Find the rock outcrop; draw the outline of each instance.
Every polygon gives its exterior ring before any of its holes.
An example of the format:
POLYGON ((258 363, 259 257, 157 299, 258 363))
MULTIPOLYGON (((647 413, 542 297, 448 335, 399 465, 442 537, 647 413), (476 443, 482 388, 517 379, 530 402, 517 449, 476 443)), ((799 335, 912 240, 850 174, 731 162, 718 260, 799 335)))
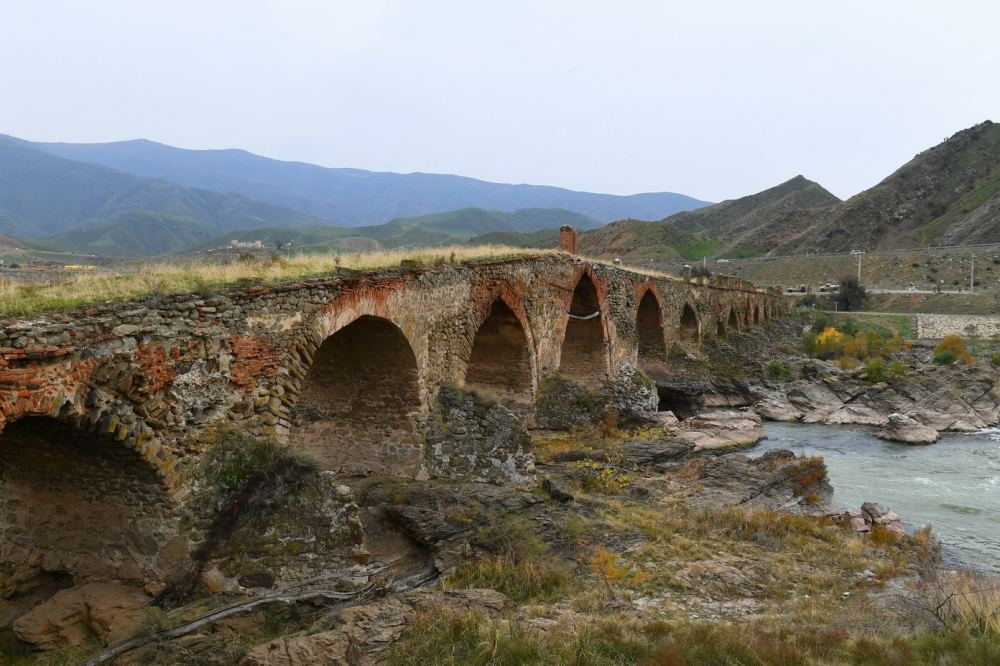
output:
POLYGON ((937 441, 939 437, 938 431, 931 427, 920 423, 905 414, 893 413, 888 415, 888 422, 886 427, 876 433, 877 437, 886 440, 909 444, 931 444, 937 441))
POLYGON ((945 431, 972 432, 1000 422, 1000 394, 991 371, 970 366, 919 366, 900 378, 870 384, 865 382, 863 370, 845 371, 831 363, 810 359, 800 364, 800 378, 787 382, 763 382, 753 386, 754 410, 765 418, 780 421, 801 421, 807 423, 864 425, 884 428, 885 438, 914 443, 930 443, 929 430, 911 427, 908 421, 897 418, 897 425, 890 422, 894 414, 939 433, 945 431), (899 431, 899 439, 892 435, 899 431))
POLYGON ((141 619, 141 610, 153 600, 142 589, 111 582, 95 582, 59 591, 46 601, 36 606, 13 623, 13 631, 19 639, 43 650, 52 650, 80 644, 95 637, 107 645, 128 636, 141 619))
POLYGON ((751 410, 717 410, 705 412, 680 422, 676 428, 677 436, 694 444, 697 450, 703 450, 750 446, 765 438, 761 417, 751 410))
POLYGON ((255 647, 246 656, 242 663, 246 666, 323 666, 331 664, 347 666, 368 666, 384 663, 385 653, 409 625, 417 610, 433 607, 460 610, 475 609, 491 617, 498 617, 502 611, 510 606, 510 600, 504 595, 492 589, 470 589, 445 592, 416 591, 362 605, 345 608, 322 622, 334 626, 324 631, 283 637, 255 647))
POLYGON ((739 453, 700 456, 676 469, 689 483, 693 491, 690 498, 692 505, 715 507, 734 506, 757 507, 777 511, 791 511, 814 514, 828 513, 832 507, 833 490, 828 480, 826 466, 821 458, 798 457, 789 450, 774 449, 754 459, 739 453))

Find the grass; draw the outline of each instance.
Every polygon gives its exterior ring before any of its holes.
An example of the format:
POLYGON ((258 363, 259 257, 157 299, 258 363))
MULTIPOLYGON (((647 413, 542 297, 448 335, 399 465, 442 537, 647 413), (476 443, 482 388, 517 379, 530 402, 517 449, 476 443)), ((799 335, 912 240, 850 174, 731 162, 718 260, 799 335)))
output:
POLYGON ((386 663, 396 666, 451 665, 513 666, 524 665, 616 666, 633 664, 647 666, 810 666, 816 664, 853 664, 861 666, 897 666, 942 665, 985 666, 1000 663, 1000 644, 988 637, 959 633, 935 633, 871 635, 836 624, 820 629, 801 622, 756 620, 744 623, 643 621, 621 613, 575 621, 565 620, 552 630, 540 633, 517 617, 492 618, 481 612, 437 607, 423 610, 387 655, 386 663))
POLYGON ((0 664, 7 666, 71 666, 79 663, 98 650, 99 646, 91 641, 82 645, 43 653, 34 650, 29 646, 19 642, 9 633, 2 633, 0 637, 0 664))
MULTIPOLYGON (((187 293, 208 294, 227 288, 269 285, 301 279, 331 277, 341 268, 365 271, 397 267, 406 259, 428 266, 451 264, 472 260, 482 260, 556 254, 555 250, 494 245, 468 246, 452 246, 355 252, 305 253, 262 260, 236 261, 225 263, 196 259, 146 263, 116 272, 79 272, 58 280, 30 281, 0 279, 0 317, 63 311, 94 304, 125 302, 145 297, 187 293)), ((637 266, 620 266, 626 270, 663 280, 684 281, 677 276, 637 266)), ((585 257, 587 261, 600 264, 604 261, 585 257)))
POLYGON ((0 280, 0 316, 22 315, 70 309, 94 303, 123 302, 141 297, 185 293, 204 293, 222 288, 277 283, 299 279, 331 276, 340 268, 374 270, 398 266, 402 260, 415 260, 428 265, 458 262, 475 259, 493 259, 527 255, 552 254, 551 250, 529 250, 504 246, 452 246, 412 250, 385 250, 365 253, 309 254, 276 257, 272 260, 240 261, 217 263, 197 260, 145 263, 131 271, 114 274, 88 272, 76 274, 57 282, 35 282, 0 280))
POLYGON ((475 538, 476 546, 487 551, 483 557, 466 563, 456 569, 448 578, 447 586, 454 589, 473 588, 490 588, 502 592, 518 603, 533 601, 557 599, 571 588, 572 578, 568 569, 554 558, 547 543, 538 536, 530 520, 518 515, 508 515, 480 529, 475 538))

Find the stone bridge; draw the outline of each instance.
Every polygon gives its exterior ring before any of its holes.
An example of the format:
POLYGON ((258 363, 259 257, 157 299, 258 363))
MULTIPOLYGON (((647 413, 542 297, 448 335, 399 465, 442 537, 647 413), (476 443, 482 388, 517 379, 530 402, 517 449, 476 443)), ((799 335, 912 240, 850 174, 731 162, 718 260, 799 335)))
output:
MULTIPOLYGON (((530 424, 540 385, 553 373, 594 390, 613 390, 616 381, 636 377, 635 367, 656 378, 671 350, 696 351, 702 341, 761 324, 784 313, 780 294, 729 278, 683 280, 645 275, 560 254, 435 266, 409 266, 369 273, 342 270, 336 276, 273 286, 258 286, 212 295, 177 295, 3 322, 0 333, 0 566, 29 567, 74 580, 159 581, 189 558, 191 541, 177 528, 190 484, 184 471, 203 453, 220 425, 235 425, 257 435, 271 434, 316 458, 324 468, 341 474, 380 473, 412 478, 449 475, 447 467, 435 463, 427 433, 443 387, 465 387, 500 403, 530 424)), ((0 574, 0 597, 10 592, 14 574, 0 574)))

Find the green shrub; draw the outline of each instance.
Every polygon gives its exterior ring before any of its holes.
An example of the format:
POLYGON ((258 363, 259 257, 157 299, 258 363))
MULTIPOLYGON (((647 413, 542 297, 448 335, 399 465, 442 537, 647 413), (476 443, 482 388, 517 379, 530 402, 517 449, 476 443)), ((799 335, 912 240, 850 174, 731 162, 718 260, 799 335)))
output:
POLYGON ((535 531, 529 520, 522 516, 509 515, 478 530, 475 540, 477 546, 487 551, 485 556, 460 566, 448 577, 447 586, 454 588, 490 588, 502 592, 518 603, 558 598, 569 586, 573 579, 566 567, 549 556, 549 547, 535 531))
POLYGON ((789 370, 782 361, 771 361, 767 366, 767 374, 770 379, 785 379, 789 374, 789 370))
POLYGON ((883 359, 876 357, 870 357, 865 359, 864 363, 865 371, 865 382, 870 385, 887 380, 887 371, 883 359))
POLYGON ((958 359, 954 351, 945 349, 947 350, 935 351, 933 358, 933 362, 938 365, 949 365, 953 363, 958 359))
POLYGON ((960 360, 967 364, 973 364, 975 359, 969 351, 964 340, 960 336, 954 335, 944 337, 934 350, 933 357, 934 364, 945 365, 953 363, 960 360))
POLYGON ((996 367, 1000 367, 1000 352, 993 352, 990 356, 990 360, 992 365, 996 367))

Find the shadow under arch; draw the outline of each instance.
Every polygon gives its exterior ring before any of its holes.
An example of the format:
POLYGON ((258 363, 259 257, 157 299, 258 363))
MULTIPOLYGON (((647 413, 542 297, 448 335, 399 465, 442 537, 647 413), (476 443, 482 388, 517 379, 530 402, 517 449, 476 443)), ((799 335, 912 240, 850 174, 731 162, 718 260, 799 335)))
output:
POLYGON ((665 328, 663 320, 663 310, 659 300, 652 289, 647 289, 640 300, 637 310, 636 317, 637 346, 638 350, 638 367, 648 374, 660 371, 666 359, 667 351, 665 337, 665 328))
POLYGON ((599 296, 595 285, 589 273, 585 271, 578 280, 574 289, 569 309, 567 324, 560 352, 559 370, 564 376, 587 386, 596 386, 603 380, 608 371, 608 356, 603 314, 599 296))
POLYGON ((735 306, 730 307, 729 315, 727 325, 726 327, 728 331, 739 331, 740 327, 740 320, 735 306))
POLYGON ((325 468, 350 473, 383 472, 410 475, 418 469, 422 456, 422 447, 416 430, 415 415, 421 408, 418 367, 412 347, 402 330, 387 318, 367 314, 360 316, 326 337, 315 351, 311 365, 301 384, 288 439, 291 446, 312 456, 325 468))
POLYGON ((689 303, 685 303, 683 307, 679 325, 679 336, 682 341, 688 343, 697 343, 700 338, 700 324, 694 309, 689 303))
POLYGON ((71 422, 44 416, 26 416, 6 425, 0 436, 0 571, 37 564, 45 573, 39 573, 38 585, 62 587, 97 580, 113 580, 142 586, 144 582, 172 580, 181 575, 190 561, 186 545, 178 540, 178 527, 173 515, 174 499, 159 469, 136 451, 107 435, 84 431, 71 422))
POLYGON ((526 329, 516 314, 501 296, 492 301, 487 318, 480 324, 474 339, 464 379, 466 386, 483 391, 496 397, 501 403, 517 410, 530 409, 533 397, 534 376, 532 356, 526 329))

